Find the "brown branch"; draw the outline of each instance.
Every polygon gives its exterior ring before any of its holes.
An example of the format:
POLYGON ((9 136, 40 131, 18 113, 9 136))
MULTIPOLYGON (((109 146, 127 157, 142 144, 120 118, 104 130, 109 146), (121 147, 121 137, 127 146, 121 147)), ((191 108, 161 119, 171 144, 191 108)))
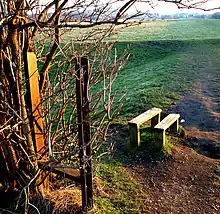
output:
POLYGON ((138 0, 131 0, 129 1, 122 6, 119 10, 116 16, 115 15, 115 20, 113 21, 117 22, 128 9, 138 0))
POLYGON ((24 29, 37 26, 40 28, 72 28, 89 28, 106 24, 110 24, 119 25, 124 24, 124 21, 116 21, 109 20, 105 21, 101 21, 92 23, 88 22, 87 23, 89 24, 74 24, 62 23, 58 25, 57 26, 53 24, 49 24, 46 22, 41 22, 37 21, 35 22, 31 22, 22 25, 18 28, 20 32, 21 31, 24 29))
POLYGON ((57 17, 59 17, 61 13, 62 8, 65 6, 68 1, 69 0, 64 0, 62 4, 59 6, 58 5, 59 1, 56 2, 56 6, 55 11, 51 17, 50 17, 48 21, 45 22, 48 24, 49 24, 53 22, 53 21, 57 19, 57 17))
MULTIPOLYGON (((41 93, 45 85, 46 79, 47 74, 49 70, 51 64, 55 53, 60 43, 60 31, 58 27, 55 27, 55 40, 50 52, 46 57, 46 60, 42 69, 40 73, 39 89, 41 93)), ((55 20, 54 22, 55 26, 58 26, 60 22, 60 13, 57 13, 56 17, 55 15, 55 20)), ((60 8, 58 4, 58 2, 55 3, 56 11, 60 11, 57 9, 60 8)), ((64 6, 65 4, 61 5, 64 6)))
MULTIPOLYGON (((57 1, 58 0, 56 0, 52 1, 49 5, 47 5, 44 9, 40 14, 38 18, 38 21, 36 22, 40 22, 46 15, 49 10, 57 1)), ((36 24, 32 32, 32 39, 35 37, 38 31, 38 25, 36 24)))
POLYGON ((179 9, 185 9, 183 8, 190 9, 197 9, 202 11, 206 11, 206 12, 220 9, 220 7, 214 7, 206 9, 207 8, 200 7, 209 1, 207 0, 200 0, 196 2, 190 4, 190 1, 187 2, 189 3, 188 5, 185 1, 181 0, 157 0, 160 2, 164 2, 176 4, 179 9))

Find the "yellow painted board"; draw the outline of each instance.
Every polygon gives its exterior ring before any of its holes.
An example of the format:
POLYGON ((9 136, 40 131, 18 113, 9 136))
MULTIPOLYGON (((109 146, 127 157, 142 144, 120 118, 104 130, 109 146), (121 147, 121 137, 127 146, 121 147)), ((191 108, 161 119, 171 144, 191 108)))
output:
POLYGON ((40 152, 43 148, 45 144, 44 145, 43 126, 43 120, 41 112, 40 103, 39 82, 38 84, 39 75, 37 65, 37 59, 35 53, 31 52, 27 52, 28 73, 29 74, 30 92, 31 100, 34 122, 34 129, 36 144, 36 152, 40 152))

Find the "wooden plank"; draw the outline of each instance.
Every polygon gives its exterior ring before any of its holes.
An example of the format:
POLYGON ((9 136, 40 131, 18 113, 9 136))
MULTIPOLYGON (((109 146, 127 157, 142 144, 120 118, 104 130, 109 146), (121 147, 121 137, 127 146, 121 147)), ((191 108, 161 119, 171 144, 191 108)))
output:
POLYGON ((41 152, 44 147, 45 143, 44 145, 43 126, 43 120, 40 107, 39 105, 40 103, 40 97, 38 80, 39 76, 37 65, 37 59, 35 53, 31 52, 27 52, 27 59, 28 69, 29 79, 30 89, 31 103, 33 115, 34 132, 35 136, 36 146, 36 152, 41 152))
POLYGON ((130 123, 134 124, 138 124, 139 125, 145 122, 146 122, 156 116, 162 112, 163 111, 159 108, 153 108, 149 110, 136 117, 127 123, 132 124, 130 123))
POLYGON ((159 123, 155 126, 155 129, 159 129, 166 130, 168 128, 177 121, 180 117, 180 115, 178 114, 170 114, 166 117, 159 123))
POLYGON ((71 168, 67 166, 58 166, 60 165, 54 166, 45 166, 45 164, 43 163, 39 163, 40 168, 43 170, 49 171, 55 173, 55 174, 60 175, 75 181, 75 182, 80 183, 81 179, 80 181, 80 171, 77 169, 71 168))
POLYGON ((65 177, 75 181, 79 183, 80 183, 80 171, 76 169, 71 168, 67 168, 63 167, 65 168, 54 168, 52 169, 53 173, 64 176, 65 177))

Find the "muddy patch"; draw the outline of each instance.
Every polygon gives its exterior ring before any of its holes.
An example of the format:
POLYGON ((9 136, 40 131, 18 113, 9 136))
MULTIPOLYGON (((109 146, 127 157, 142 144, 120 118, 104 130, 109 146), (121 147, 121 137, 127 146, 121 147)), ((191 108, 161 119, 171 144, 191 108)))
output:
POLYGON ((183 97, 183 98, 172 110, 172 111, 180 114, 182 119, 185 121, 182 125, 186 131, 186 137, 183 141, 184 145, 186 145, 194 149, 199 153, 212 158, 220 158, 220 109, 219 104, 217 100, 217 96, 211 88, 214 79, 209 74, 209 77, 205 82, 203 77, 200 83, 194 85, 193 89, 183 97))
POLYGON ((192 127, 196 127, 198 130, 205 131, 212 131, 210 132, 216 131, 220 131, 220 122, 203 104, 200 100, 198 100, 188 97, 181 101, 173 110, 175 112, 180 114, 182 119, 186 120, 183 124, 183 125, 189 132, 192 127))

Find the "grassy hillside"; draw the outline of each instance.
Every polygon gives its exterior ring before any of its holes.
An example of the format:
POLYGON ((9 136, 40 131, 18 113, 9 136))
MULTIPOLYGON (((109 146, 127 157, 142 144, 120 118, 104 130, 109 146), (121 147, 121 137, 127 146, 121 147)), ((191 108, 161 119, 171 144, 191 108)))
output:
MULTIPOLYGON (((202 69, 210 70, 209 66, 206 62, 211 60, 216 67, 219 67, 220 48, 220 24, 219 20, 184 20, 182 21, 158 22, 148 23, 138 26, 125 29, 119 32, 117 36, 119 40, 117 47, 120 51, 127 47, 130 49, 130 58, 118 77, 114 85, 114 90, 120 95, 123 88, 127 91, 126 99, 120 117, 120 122, 125 122, 130 118, 135 116, 149 108, 155 106, 165 108, 169 108, 174 101, 179 99, 181 95, 187 92, 199 76, 199 72, 202 69)), ((108 196, 104 196, 96 198, 96 205, 97 213, 142 213, 146 195, 143 197, 141 188, 137 180, 133 179, 131 175, 127 173, 126 168, 127 164, 132 167, 132 156, 124 154, 123 150, 120 158, 115 160, 115 158, 106 160, 101 164, 98 173, 103 180, 104 191, 111 194, 108 196)), ((123 135, 118 141, 119 144, 124 144, 128 139, 128 135, 123 135)), ((210 71, 219 79, 218 68, 210 71)), ((216 95, 219 96, 219 94, 216 89, 216 95)))
POLYGON ((121 114, 122 117, 129 117, 137 114, 152 106, 156 106, 166 108, 184 92, 185 92, 196 77, 198 68, 203 66, 204 60, 197 56, 197 51, 202 51, 206 55, 210 55, 215 58, 219 52, 220 44, 220 26, 218 20, 185 20, 179 21, 145 23, 142 25, 125 29, 118 33, 119 42, 116 46, 121 50, 128 47, 131 55, 125 67, 119 76, 114 86, 119 95, 123 87, 127 90, 127 96, 121 114))

